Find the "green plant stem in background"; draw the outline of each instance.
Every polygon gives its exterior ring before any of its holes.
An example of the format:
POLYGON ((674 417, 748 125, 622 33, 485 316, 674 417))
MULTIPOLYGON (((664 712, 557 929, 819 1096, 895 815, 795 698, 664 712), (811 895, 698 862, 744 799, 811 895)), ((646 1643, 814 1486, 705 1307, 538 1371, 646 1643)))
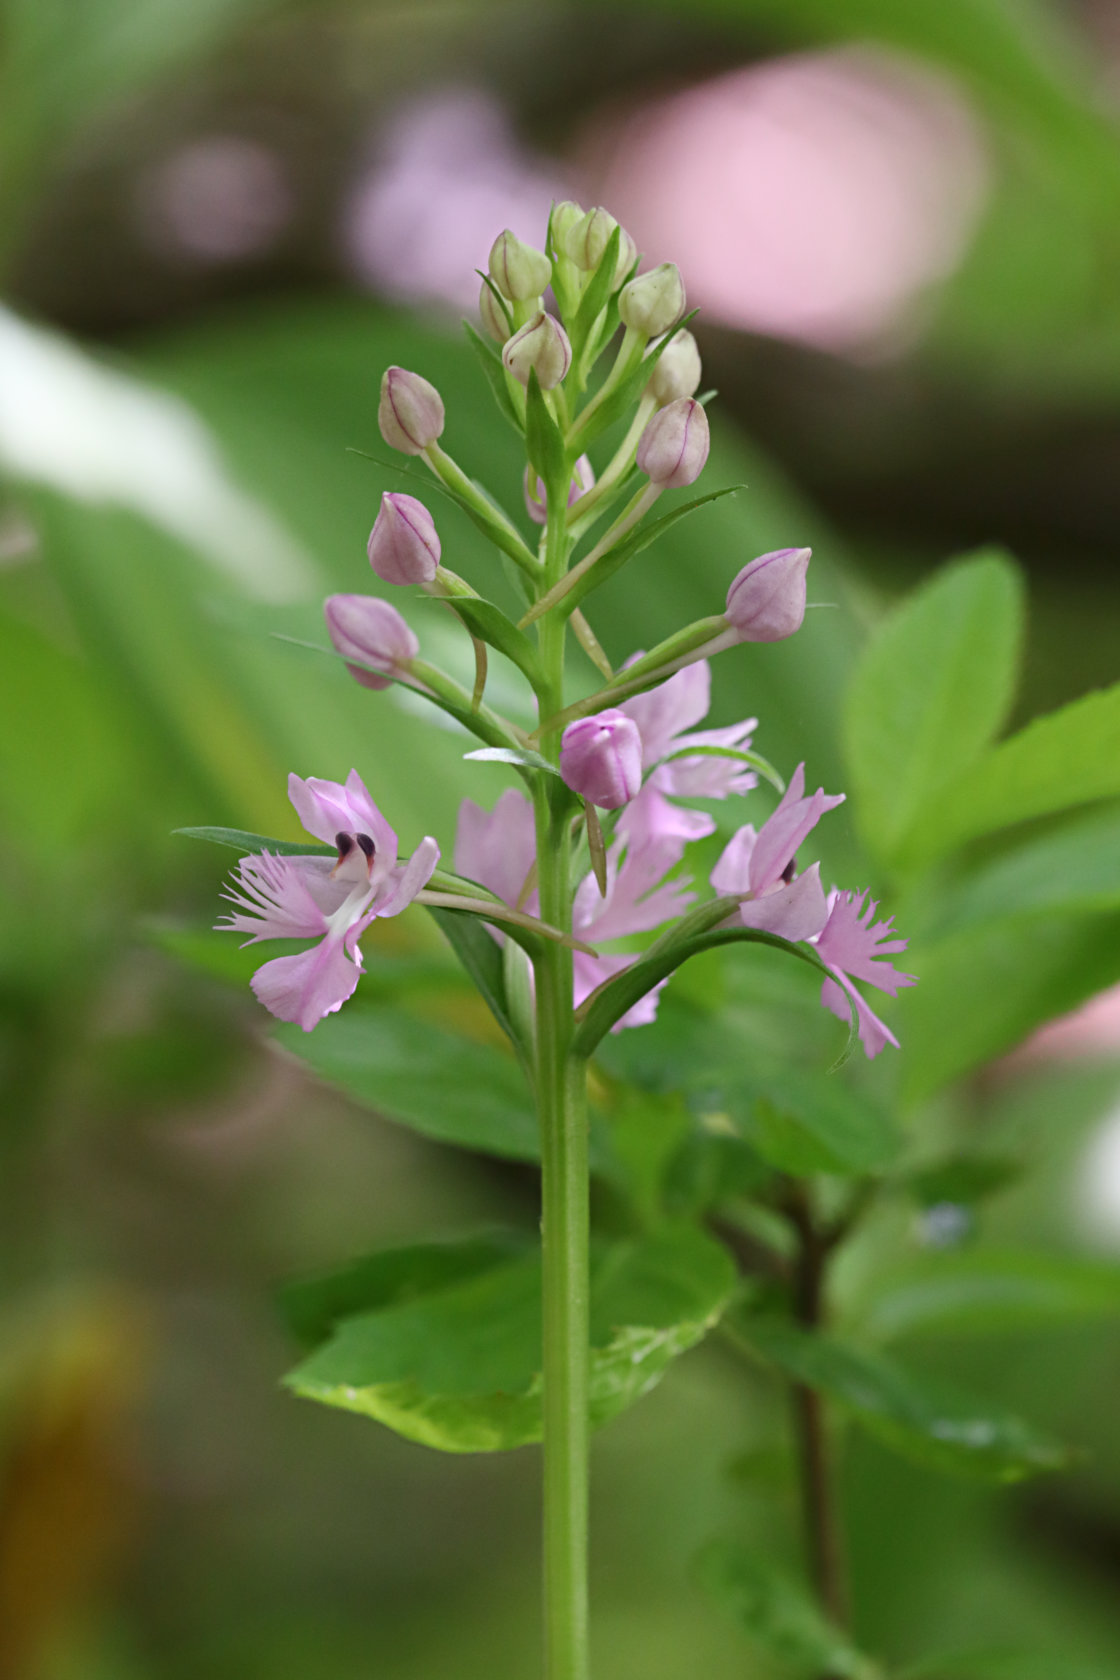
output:
MULTIPOLYGON (((842 1537, 836 1504, 834 1476, 824 1399, 820 1391, 805 1384, 794 1384, 792 1393, 806 1544, 816 1592, 822 1607, 838 1627, 848 1627, 849 1599, 842 1537)), ((806 1185, 796 1184, 787 1209, 799 1241, 793 1269, 793 1303, 795 1318, 808 1330, 819 1330, 824 1323, 827 1267, 835 1238, 818 1225, 806 1185)))
MULTIPOLYGON (((536 1088, 542 1155, 544 1668, 546 1680, 586 1680, 589 1672, 587 1591, 589 1298, 589 1179, 585 1065, 570 1052, 574 1029, 572 955, 567 947, 550 944, 536 962, 536 1088)), ((534 793, 541 916, 566 933, 571 927, 571 849, 569 809, 554 778, 541 775, 534 793)), ((561 616, 549 613, 540 624, 540 653, 544 676, 538 696, 542 719, 562 705, 565 627, 561 616)), ((546 540, 546 582, 562 572, 567 556, 562 497, 552 494, 546 540)), ((551 731, 541 742, 542 753, 552 762, 559 762, 559 734, 551 731)))

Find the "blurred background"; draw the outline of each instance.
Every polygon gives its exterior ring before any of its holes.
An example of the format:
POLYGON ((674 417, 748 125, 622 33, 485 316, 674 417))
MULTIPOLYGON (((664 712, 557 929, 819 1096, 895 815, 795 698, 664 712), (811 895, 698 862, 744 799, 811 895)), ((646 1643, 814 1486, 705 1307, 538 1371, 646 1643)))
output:
MULTIPOLYGON (((554 196, 607 205, 650 259, 682 266, 715 404, 711 480, 751 486, 604 592, 595 624, 615 659, 720 603, 730 573, 763 548, 812 542, 820 611, 766 679, 719 668, 713 723, 760 712, 759 749, 834 786, 842 775, 832 713, 849 658, 880 609, 947 558, 984 542, 1007 546, 1030 580, 1029 653, 1018 721, 1120 676, 1120 8, 1111 0, 668 0, 594 5, 443 0, 4 0, 0 10, 0 956, 0 1680, 420 1680, 530 1674, 536 1665, 536 1455, 442 1458, 278 1389, 293 1354, 272 1304, 279 1281, 381 1243, 535 1217, 532 1174, 432 1145, 325 1091, 269 1049, 243 958, 209 934, 225 859, 170 832, 206 822, 295 837, 284 778, 361 769, 409 848, 427 831, 449 844, 458 799, 490 796, 454 738, 270 634, 318 637, 322 594, 369 587, 363 547, 382 489, 398 488, 376 430, 377 383, 391 360, 436 380, 448 404, 448 446, 513 506, 520 501, 517 461, 456 324, 477 305, 477 269, 503 225, 539 246, 554 196)), ((1120 1328, 1096 1325, 996 1343, 942 1341, 920 1352, 929 1367, 978 1381, 1086 1449, 1086 1467, 1052 1485, 996 1494, 935 1478, 853 1438, 843 1468, 858 1621, 866 1645, 901 1660, 928 1647, 1012 1639, 1120 1665, 1120 1328)), ((595 1546, 598 1671, 621 1680, 767 1672, 689 1583, 691 1554, 725 1520, 793 1531, 780 1393, 703 1347, 598 1442, 595 1546)), ((969 1083, 964 1106, 992 1134, 1029 1138, 1033 1175, 990 1215, 1009 1242, 1043 1235, 1090 1253, 1120 1250, 1120 1028, 1109 1002, 969 1083)), ((475 530, 449 508, 441 527, 449 564, 489 577, 475 530)), ((389 925, 372 952, 439 955, 436 934, 417 916, 389 925)), ((433 609, 407 603, 428 651, 462 657, 433 609)))

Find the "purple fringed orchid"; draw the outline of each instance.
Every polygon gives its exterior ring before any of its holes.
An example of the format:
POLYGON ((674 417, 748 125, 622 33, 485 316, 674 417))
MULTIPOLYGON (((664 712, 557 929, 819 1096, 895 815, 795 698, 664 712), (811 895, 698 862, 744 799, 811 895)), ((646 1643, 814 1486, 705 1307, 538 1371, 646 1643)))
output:
POLYGON ((255 995, 275 1016, 309 1031, 328 1014, 337 1011, 355 990, 363 966, 358 941, 375 918, 399 915, 427 884, 441 856, 436 840, 426 836, 405 865, 397 862, 397 836, 373 802, 358 773, 352 769, 344 785, 316 778, 289 777, 288 794, 304 828, 318 840, 337 847, 337 861, 314 855, 254 854, 241 859, 226 896, 235 909, 216 927, 248 934, 245 944, 278 938, 309 938, 318 942, 307 951, 267 961, 250 982, 255 995))
POLYGON ((887 1045, 899 1042, 866 1003, 852 982, 853 976, 894 996, 901 987, 914 984, 916 977, 897 970, 884 959, 905 949, 908 941, 894 936, 893 919, 874 921, 877 902, 864 903, 868 894, 833 890, 826 900, 816 862, 800 874, 795 873, 795 853, 825 812, 842 803, 844 795, 828 796, 820 789, 807 798, 804 793, 804 765, 799 765, 779 806, 757 834, 749 825, 735 833, 711 873, 712 886, 723 895, 748 895, 740 905, 734 920, 792 941, 808 941, 834 977, 823 983, 820 1002, 843 1020, 850 1019, 849 997, 856 1007, 861 1043, 871 1059, 887 1045))
POLYGON ((778 807, 758 833, 749 824, 735 833, 712 871, 711 883, 720 894, 749 895, 739 907, 738 918, 746 927, 762 929, 792 941, 808 939, 822 932, 828 914, 817 863, 799 875, 794 873, 796 851, 825 813, 843 802, 845 795, 828 796, 820 789, 807 798, 804 794, 804 764, 798 766, 778 807))
MULTIPOLYGON (((578 886, 573 906, 573 933, 581 940, 597 944, 652 930, 681 913, 693 900, 687 879, 664 880, 665 874, 679 862, 684 850, 677 842, 663 843, 637 849, 617 842, 607 852, 607 891, 604 898, 593 875, 589 875, 578 886)), ((456 873, 488 888, 511 907, 537 913, 537 896, 531 880, 536 853, 533 811, 527 798, 518 790, 508 789, 489 813, 469 799, 461 804, 454 856, 456 873)), ((636 961, 636 954, 593 955, 577 951, 574 955, 574 1001, 577 1006, 600 985, 636 961)), ((652 1022, 662 982, 621 1018, 614 1030, 652 1022)), ((500 943, 505 936, 492 927, 491 932, 500 943)))
POLYGON ((884 958, 905 951, 909 940, 895 936, 893 918, 874 921, 878 901, 867 901, 867 892, 842 892, 834 888, 828 899, 826 922, 814 942, 819 956, 836 978, 823 983, 820 1002, 843 1020, 850 1018, 849 998, 855 1003, 859 1024, 859 1036, 869 1059, 875 1057, 888 1043, 898 1048, 898 1040, 872 1011, 852 982, 853 976, 895 997, 901 988, 915 984, 917 977, 898 970, 884 958))
MULTIPOLYGON (((680 861, 682 847, 664 843, 634 848, 617 841, 606 853, 607 892, 604 897, 593 874, 585 877, 578 887, 573 905, 573 930, 579 938, 596 945, 630 935, 653 930, 682 914, 696 897, 689 891, 690 877, 665 879, 666 873, 680 861)), ((589 954, 577 951, 573 954, 574 1001, 577 1007, 599 986, 635 962, 636 954, 589 954)), ((617 1021, 611 1031, 651 1024, 655 1020, 660 994, 669 981, 660 981, 617 1021)))
POLYGON ((736 759, 705 752, 670 759, 670 755, 692 748, 743 750, 748 749, 757 718, 721 728, 697 731, 692 727, 707 715, 710 703, 711 672, 707 660, 699 660, 645 693, 624 702, 619 708, 639 726, 646 781, 619 821, 618 832, 635 850, 649 843, 671 840, 682 844, 712 834, 716 825, 712 816, 670 803, 673 798, 723 798, 751 791, 758 783, 755 774, 736 759))

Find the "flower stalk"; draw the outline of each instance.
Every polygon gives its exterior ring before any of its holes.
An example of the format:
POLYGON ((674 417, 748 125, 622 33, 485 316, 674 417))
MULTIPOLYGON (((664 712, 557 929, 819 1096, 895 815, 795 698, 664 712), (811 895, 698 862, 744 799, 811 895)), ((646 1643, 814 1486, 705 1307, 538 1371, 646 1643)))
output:
MULTIPOLYGON (((587 1555, 589 1457, 588 1404, 590 1323, 588 1130, 585 1065, 574 1054, 573 954, 561 944, 549 944, 536 961, 536 1089, 542 1157, 542 1292, 544 1635, 545 1680, 586 1680, 589 1673, 587 1555)), ((558 780, 540 777, 534 792, 538 894, 542 919, 565 932, 571 932, 571 798, 558 780)), ((563 615, 553 611, 540 620, 539 649, 543 678, 536 697, 542 722, 562 707, 566 624, 563 615)), ((543 551, 545 585, 550 586, 564 575, 569 553, 565 500, 549 486, 548 514, 543 551)), ((539 747, 548 762, 560 765, 560 733, 546 728, 539 747)))
MULTIPOLYGON (((434 518, 415 496, 385 493, 367 553, 381 583, 417 589, 445 603, 471 640, 476 661, 473 691, 425 658, 409 620, 381 596, 333 595, 324 608, 333 651, 363 688, 409 687, 483 744, 463 757, 513 767, 523 786, 506 787, 491 810, 463 800, 450 871, 431 835, 400 860, 397 837, 355 769, 344 784, 292 775, 289 798, 314 847, 264 841, 237 865, 222 926, 257 940, 302 940, 305 949, 263 963, 251 985, 267 1010, 309 1032, 351 998, 364 969, 360 941, 373 923, 419 903, 433 911, 530 1077, 538 1115, 542 1169, 541 1434, 543 1448, 544 1680, 588 1680, 588 1403, 591 1384, 587 1061, 604 1033, 652 1023, 663 987, 688 955, 744 938, 783 949, 818 971, 822 1006, 852 1023, 870 1058, 895 1041, 854 981, 894 994, 914 980, 887 960, 906 947, 866 892, 823 891, 819 863, 798 866, 798 848, 843 795, 807 794, 803 764, 787 785, 750 746, 757 719, 698 729, 710 709, 710 655, 745 643, 784 640, 803 622, 809 549, 781 548, 748 562, 731 582, 724 612, 685 625, 615 669, 581 608, 587 597, 663 531, 724 491, 700 497, 642 524, 663 490, 690 487, 704 469, 710 444, 696 344, 678 322, 686 299, 672 263, 637 277, 634 243, 605 210, 555 206, 543 253, 503 231, 492 248, 481 304, 491 346, 469 331, 502 412, 523 432, 525 513, 541 531, 535 554, 505 510, 441 446, 446 417, 440 392, 418 373, 394 366, 383 377, 377 421, 386 444, 425 463, 445 492, 515 567, 506 571, 528 609, 519 622, 444 564, 434 518), (682 865, 688 845, 715 832, 716 819, 689 802, 733 799, 754 789, 760 773, 778 785, 782 801, 759 830, 745 822, 726 844, 701 901, 682 865), (485 705, 491 649, 531 688, 537 719, 531 734, 485 705), (567 626, 604 681, 595 694, 570 702, 564 692, 567 626), (582 448, 626 416, 632 419, 599 480, 582 448), (603 384, 580 406, 588 374, 621 325, 621 342, 603 384), (580 558, 576 549, 601 518, 608 527, 580 558), (619 942, 661 933, 641 952, 619 942), (544 310, 549 279, 558 314, 544 310), (591 869, 575 869, 585 841, 591 869)), ((824 1431, 808 1389, 800 1402, 822 1596, 841 1609, 842 1577, 833 1563, 824 1431)), ((808 1328, 819 1322, 825 1252, 808 1208, 801 1221, 800 1317, 808 1328)))

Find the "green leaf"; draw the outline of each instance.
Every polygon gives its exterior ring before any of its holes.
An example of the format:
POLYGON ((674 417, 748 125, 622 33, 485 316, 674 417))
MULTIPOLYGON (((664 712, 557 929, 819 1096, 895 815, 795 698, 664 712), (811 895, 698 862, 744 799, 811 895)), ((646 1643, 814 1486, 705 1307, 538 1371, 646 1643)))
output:
POLYGON ((1003 725, 1014 697, 1022 630, 1022 586, 1016 567, 998 552, 985 552, 945 568, 885 620, 867 648, 853 676, 845 710, 844 732, 858 821, 870 847, 887 859, 896 857, 918 814, 979 755, 1003 725))
POLYGON ((275 855, 311 855, 337 857, 337 848, 309 841, 288 841, 236 829, 220 827, 186 827, 173 830, 174 834, 209 842, 232 849, 246 855, 267 851, 275 855))
POLYGON ((539 1153, 537 1126, 530 1094, 516 1062, 498 1049, 472 1041, 397 1010, 387 1007, 366 1011, 344 1011, 321 1021, 309 1035, 294 1026, 282 1025, 275 1035, 278 1042, 322 1079, 387 1118, 440 1142, 518 1160, 537 1160, 539 1153))
POLYGON ((503 763, 540 772, 544 772, 559 778, 560 772, 557 766, 551 763, 540 754, 528 748, 487 747, 473 750, 463 755, 464 759, 472 761, 503 763))
POLYGON ((1064 911, 1077 913, 1120 909, 1120 808, 1112 807, 1081 814, 1040 837, 1034 837, 974 869, 943 888, 925 909, 925 933, 940 937, 983 922, 1064 911))
POLYGON ((967 1152, 954 1154, 912 1172, 903 1179, 904 1186, 920 1205, 926 1209, 947 1203, 970 1207, 998 1193, 1022 1175, 1024 1163, 1015 1157, 967 1152))
POLYGON ((931 945, 915 944, 907 955, 922 981, 909 996, 902 1045, 902 1091, 907 1102, 922 1100, 963 1074, 1018 1044, 1037 1026, 1068 1011, 1120 979, 1120 914, 1105 915, 1043 916, 980 924, 931 945))
POLYGON ((326 1341, 340 1320, 422 1297, 523 1257, 530 1239, 516 1232, 496 1231, 468 1239, 434 1241, 379 1250, 339 1267, 327 1268, 315 1274, 285 1283, 279 1293, 279 1304, 290 1330, 308 1350, 326 1341))
POLYGON ((853 1646, 847 1636, 824 1617, 803 1585, 748 1548, 732 1540, 716 1540, 704 1547, 696 1560, 695 1572, 702 1587, 753 1641, 777 1661, 814 1680, 823 1673, 837 1680, 875 1680, 882 1670, 853 1646))
POLYGON ((88 849, 92 830, 119 818, 122 791, 135 771, 122 748, 119 725, 108 706, 96 672, 7 611, 0 614, 0 713, 9 723, 0 733, 0 815, 11 841, 45 860, 78 845, 88 849), (27 718, 27 727, 15 726, 20 717, 27 718))
POLYGON ((1120 1666, 1088 1663, 1054 1652, 985 1648, 930 1657, 901 1671, 898 1680, 1120 1680, 1120 1666))
POLYGON ((580 452, 585 451, 591 443, 617 421, 623 418, 635 404, 642 390, 648 382, 656 364, 676 332, 689 325, 699 311, 693 310, 679 321, 639 360, 631 371, 604 399, 578 419, 570 435, 570 441, 580 452))
POLYGON ((877 1338, 928 1332, 955 1334, 1029 1330, 1079 1321, 1120 1318, 1120 1266, 1112 1263, 1034 1250, 989 1252, 972 1250, 962 1253, 928 1256, 893 1275, 877 1277, 860 1315, 861 1327, 877 1338))
POLYGON ((763 1159, 779 1170, 803 1176, 819 1172, 839 1174, 864 1173, 884 1167, 899 1153, 900 1137, 882 1107, 863 1092, 829 1074, 791 1067, 760 1074, 754 1082, 746 1071, 743 1083, 762 1092, 740 1125, 743 1135, 763 1159))
POLYGON ((496 649, 512 661, 536 687, 544 680, 536 649, 531 641, 507 616, 496 604, 477 596, 456 596, 445 597, 447 604, 458 616, 472 634, 496 649))
POLYGON ((530 369, 526 393, 526 450, 531 464, 544 484, 548 496, 559 496, 563 504, 567 494, 569 474, 569 459, 562 434, 553 416, 539 382, 535 369, 530 369))
MULTIPOLYGON (((467 732, 487 741, 505 745, 509 739, 509 731, 484 704, 473 708, 465 691, 461 702, 445 693, 395 675, 395 684, 438 708, 457 721, 467 732)), ((282 633, 274 633, 274 640, 321 655, 343 665, 373 671, 372 666, 306 639, 282 633)), ((423 661, 417 660, 415 668, 422 673, 424 669, 423 661)), ((399 716, 393 721, 399 724, 399 716)))
POLYGON ((612 232, 597 269, 588 283, 570 327, 573 362, 578 369, 590 333, 612 295, 621 239, 621 229, 616 227, 612 232))
POLYGON ((669 754, 660 762, 670 763, 676 760, 698 756, 712 756, 731 759, 745 763, 757 771, 776 788, 779 794, 784 794, 786 790, 785 782, 772 765, 760 754, 730 747, 696 745, 682 748, 669 754))
MULTIPOLYGON (((288 1387, 301 1396, 371 1417, 410 1439, 448 1452, 500 1451, 539 1440, 541 1428, 540 1321, 540 1260, 534 1253, 401 1299, 401 1294, 375 1310, 339 1319, 328 1340, 285 1379, 288 1387)), ((653 1388, 670 1362, 700 1340, 722 1313, 734 1289, 733 1268, 722 1247, 698 1231, 685 1229, 595 1250, 592 1258, 590 1420, 596 1426, 617 1414, 653 1388)), ((394 1269, 393 1290, 404 1288, 394 1269)))
POLYGON ((653 521, 640 524, 638 528, 605 553, 595 564, 577 578, 563 598, 564 611, 569 615, 591 591, 606 581, 631 559, 699 508, 723 498, 737 495, 746 485, 733 485, 695 498, 653 521))
MULTIPOLYGON (((663 1192, 668 1167, 692 1126, 686 1105, 678 1094, 659 1095, 627 1085, 613 1086, 597 1097, 597 1104, 605 1119, 605 1129, 616 1170, 608 1175, 620 1184, 643 1220, 655 1225, 665 1212, 663 1192)), ((673 1211, 677 1217, 689 1217, 699 1210, 681 1205, 679 1200, 673 1211)))
POLYGON ((498 1023, 521 1055, 526 1049, 509 1009, 506 991, 501 950, 477 918, 430 905, 429 911, 498 1023))
MULTIPOLYGON (((653 946, 638 960, 590 996, 577 1012, 578 1026, 572 1049, 579 1056, 589 1056, 611 1027, 651 989, 681 966, 689 957, 720 946, 739 943, 764 944, 791 955, 829 978, 829 972, 809 946, 794 944, 762 930, 741 927, 726 929, 717 925, 735 910, 734 900, 722 899, 700 906, 653 946)), ((840 1067, 850 1054, 858 1034, 858 1017, 852 1004, 850 1029, 846 1047, 833 1067, 840 1067)))
POLYGON ((499 409, 503 416, 521 437, 525 428, 514 406, 501 357, 496 348, 485 340, 468 321, 464 320, 462 324, 468 341, 476 353, 499 409))
POLYGON ((1069 1450, 1018 1419, 909 1372, 881 1354, 862 1350, 805 1330, 781 1318, 739 1317, 735 1326, 749 1345, 793 1380, 828 1395, 883 1444, 927 1468, 996 1484, 1016 1482, 1032 1475, 1067 1468, 1074 1458, 1069 1450))
POLYGON ((668 1163, 664 1173, 663 1193, 664 1205, 671 1218, 699 1218, 724 1204, 745 1196, 756 1196, 773 1186, 773 1173, 757 1153, 741 1139, 701 1125, 695 1129, 668 1163))
POLYGON ((1034 721, 972 765, 918 810, 904 844, 908 862, 923 864, 944 855, 972 839, 1003 827, 1094 801, 1120 796, 1120 684, 1088 695, 1034 721))

